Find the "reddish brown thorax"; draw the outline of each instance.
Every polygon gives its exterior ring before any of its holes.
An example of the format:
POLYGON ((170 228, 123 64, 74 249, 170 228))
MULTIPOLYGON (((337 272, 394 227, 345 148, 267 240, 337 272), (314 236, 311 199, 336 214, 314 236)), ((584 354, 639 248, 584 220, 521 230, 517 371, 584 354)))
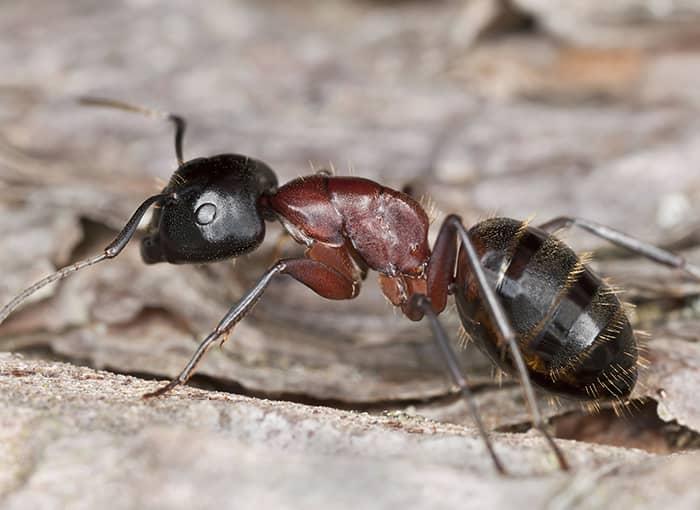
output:
POLYGON ((384 293, 395 306, 403 306, 414 292, 425 293, 425 268, 431 254, 427 237, 430 220, 420 204, 407 195, 364 178, 314 175, 297 179, 281 187, 274 195, 265 198, 265 205, 276 213, 287 230, 295 239, 311 248, 306 255, 316 259, 313 254, 322 252, 325 264, 330 264, 348 274, 347 261, 352 260, 356 267, 351 272, 354 280, 361 271, 367 268, 380 272, 380 283, 384 293))

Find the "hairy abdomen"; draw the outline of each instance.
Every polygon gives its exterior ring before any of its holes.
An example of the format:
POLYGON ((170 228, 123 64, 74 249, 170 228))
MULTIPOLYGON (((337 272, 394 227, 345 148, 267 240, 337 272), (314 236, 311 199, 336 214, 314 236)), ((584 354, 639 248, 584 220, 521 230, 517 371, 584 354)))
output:
MULTIPOLYGON (((492 281, 515 330, 533 382, 547 391, 585 400, 626 398, 632 390, 636 381, 637 348, 635 338, 622 304, 611 289, 563 242, 541 230, 518 221, 506 218, 494 218, 477 224, 469 231, 487 274, 492 281)), ((466 331, 496 364, 509 373, 514 372, 509 353, 502 349, 500 337, 493 326, 467 265, 464 254, 460 253, 458 267, 456 299, 462 323, 466 331)))

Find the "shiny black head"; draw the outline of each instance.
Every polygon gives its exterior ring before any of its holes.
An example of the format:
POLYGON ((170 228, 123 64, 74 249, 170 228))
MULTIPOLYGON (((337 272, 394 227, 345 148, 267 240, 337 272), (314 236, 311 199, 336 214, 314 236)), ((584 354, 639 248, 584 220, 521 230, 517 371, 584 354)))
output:
POLYGON ((164 192, 173 194, 155 210, 147 235, 142 239, 141 252, 143 260, 150 264, 160 262, 179 263, 204 263, 239 256, 253 250, 262 242, 265 232, 265 216, 259 205, 261 195, 275 193, 277 185, 277 179, 273 171, 263 162, 240 155, 225 154, 206 158, 197 158, 184 163, 174 174, 164 192))

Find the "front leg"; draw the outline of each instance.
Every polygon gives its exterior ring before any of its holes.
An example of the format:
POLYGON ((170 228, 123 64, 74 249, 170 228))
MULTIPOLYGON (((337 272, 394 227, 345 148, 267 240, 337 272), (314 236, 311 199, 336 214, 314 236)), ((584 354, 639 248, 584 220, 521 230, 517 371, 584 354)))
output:
POLYGON ((241 299, 237 304, 233 306, 216 327, 200 344, 194 354, 178 376, 165 385, 152 392, 144 394, 144 399, 163 395, 178 386, 186 383, 193 374, 196 367, 209 349, 221 338, 229 334, 235 325, 239 322, 251 311, 262 295, 272 279, 279 274, 286 274, 301 282, 323 297, 330 299, 350 299, 356 296, 359 288, 359 284, 331 267, 318 261, 302 258, 281 260, 275 263, 241 299))

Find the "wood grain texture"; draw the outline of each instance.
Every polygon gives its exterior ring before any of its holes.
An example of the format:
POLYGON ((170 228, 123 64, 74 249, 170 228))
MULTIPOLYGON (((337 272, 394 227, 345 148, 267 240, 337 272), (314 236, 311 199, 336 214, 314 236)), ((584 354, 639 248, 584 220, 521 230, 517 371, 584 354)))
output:
MULTIPOLYGON (((0 6, 0 208, 0 298, 2 302, 51 269, 102 249, 140 202, 170 177, 176 166, 170 126, 120 112, 78 107, 74 98, 86 94, 114 97, 186 115, 185 158, 233 151, 261 158, 279 173, 281 183, 331 165, 339 174, 366 177, 398 189, 408 184, 416 196, 427 195, 436 208, 433 237, 444 213, 459 213, 470 223, 497 213, 523 219, 536 213, 535 225, 558 215, 579 215, 683 252, 690 260, 700 264, 700 125, 697 119, 700 34, 697 9, 684 10, 683 30, 674 29, 674 12, 639 23, 635 8, 597 11, 587 5, 563 44, 562 28, 573 13, 554 2, 517 1, 425 2, 212 0, 205 5, 159 0, 119 3, 29 0, 0 6), (613 44, 592 45, 598 27, 613 44)), ((328 303, 293 281, 275 281, 251 317, 237 327, 226 345, 209 353, 194 384, 246 394, 374 412, 397 409, 470 426, 466 408, 453 398, 426 324, 413 324, 393 312, 371 277, 355 301, 328 303)), ((80 273, 43 293, 0 327, 0 349, 103 368, 119 373, 163 377, 177 374, 198 342, 273 260, 280 230, 274 228, 256 255, 204 267, 143 266, 135 244, 113 261, 80 273)), ((627 422, 607 415, 586 419, 576 404, 543 405, 561 436, 638 447, 633 423, 644 423, 650 450, 668 452, 694 446, 700 426, 700 411, 695 407, 700 286, 676 273, 629 256, 575 230, 563 236, 578 251, 596 250, 593 266, 627 291, 622 297, 638 306, 630 313, 634 326, 650 331, 649 365, 636 394, 650 398, 627 422)), ((624 461, 635 451, 620 450, 622 464, 613 476, 591 470, 600 492, 623 495, 622 487, 636 487, 649 503, 673 496, 665 488, 692 478, 693 455, 655 459, 638 467, 624 461), (662 476, 658 494, 646 493, 655 475, 662 476)), ((495 384, 490 365, 470 346, 462 353, 489 426, 504 431, 526 431, 528 418, 516 387, 495 384)), ((476 486, 472 475, 450 471, 433 473, 436 487, 476 486)), ((544 478, 541 485, 574 488, 577 479, 544 478)), ((539 479, 503 485, 537 493, 539 479)), ((385 468, 404 475, 416 466, 399 460, 385 468)), ((580 508, 594 507, 592 499, 565 491, 580 508)), ((508 438, 517 449, 534 439, 516 433, 508 438)), ((444 319, 456 339, 459 320, 449 312, 444 319)), ((280 244, 285 255, 299 253, 288 243, 280 244)), ((2 418, 12 415, 15 403, 9 400, 2 418)), ((479 473, 487 472, 486 457, 478 459, 479 473)), ((695 491, 682 502, 692 509, 695 491)), ((160 441, 148 432, 144 445, 160 441)), ((587 447, 566 443, 567 451, 587 447)))

